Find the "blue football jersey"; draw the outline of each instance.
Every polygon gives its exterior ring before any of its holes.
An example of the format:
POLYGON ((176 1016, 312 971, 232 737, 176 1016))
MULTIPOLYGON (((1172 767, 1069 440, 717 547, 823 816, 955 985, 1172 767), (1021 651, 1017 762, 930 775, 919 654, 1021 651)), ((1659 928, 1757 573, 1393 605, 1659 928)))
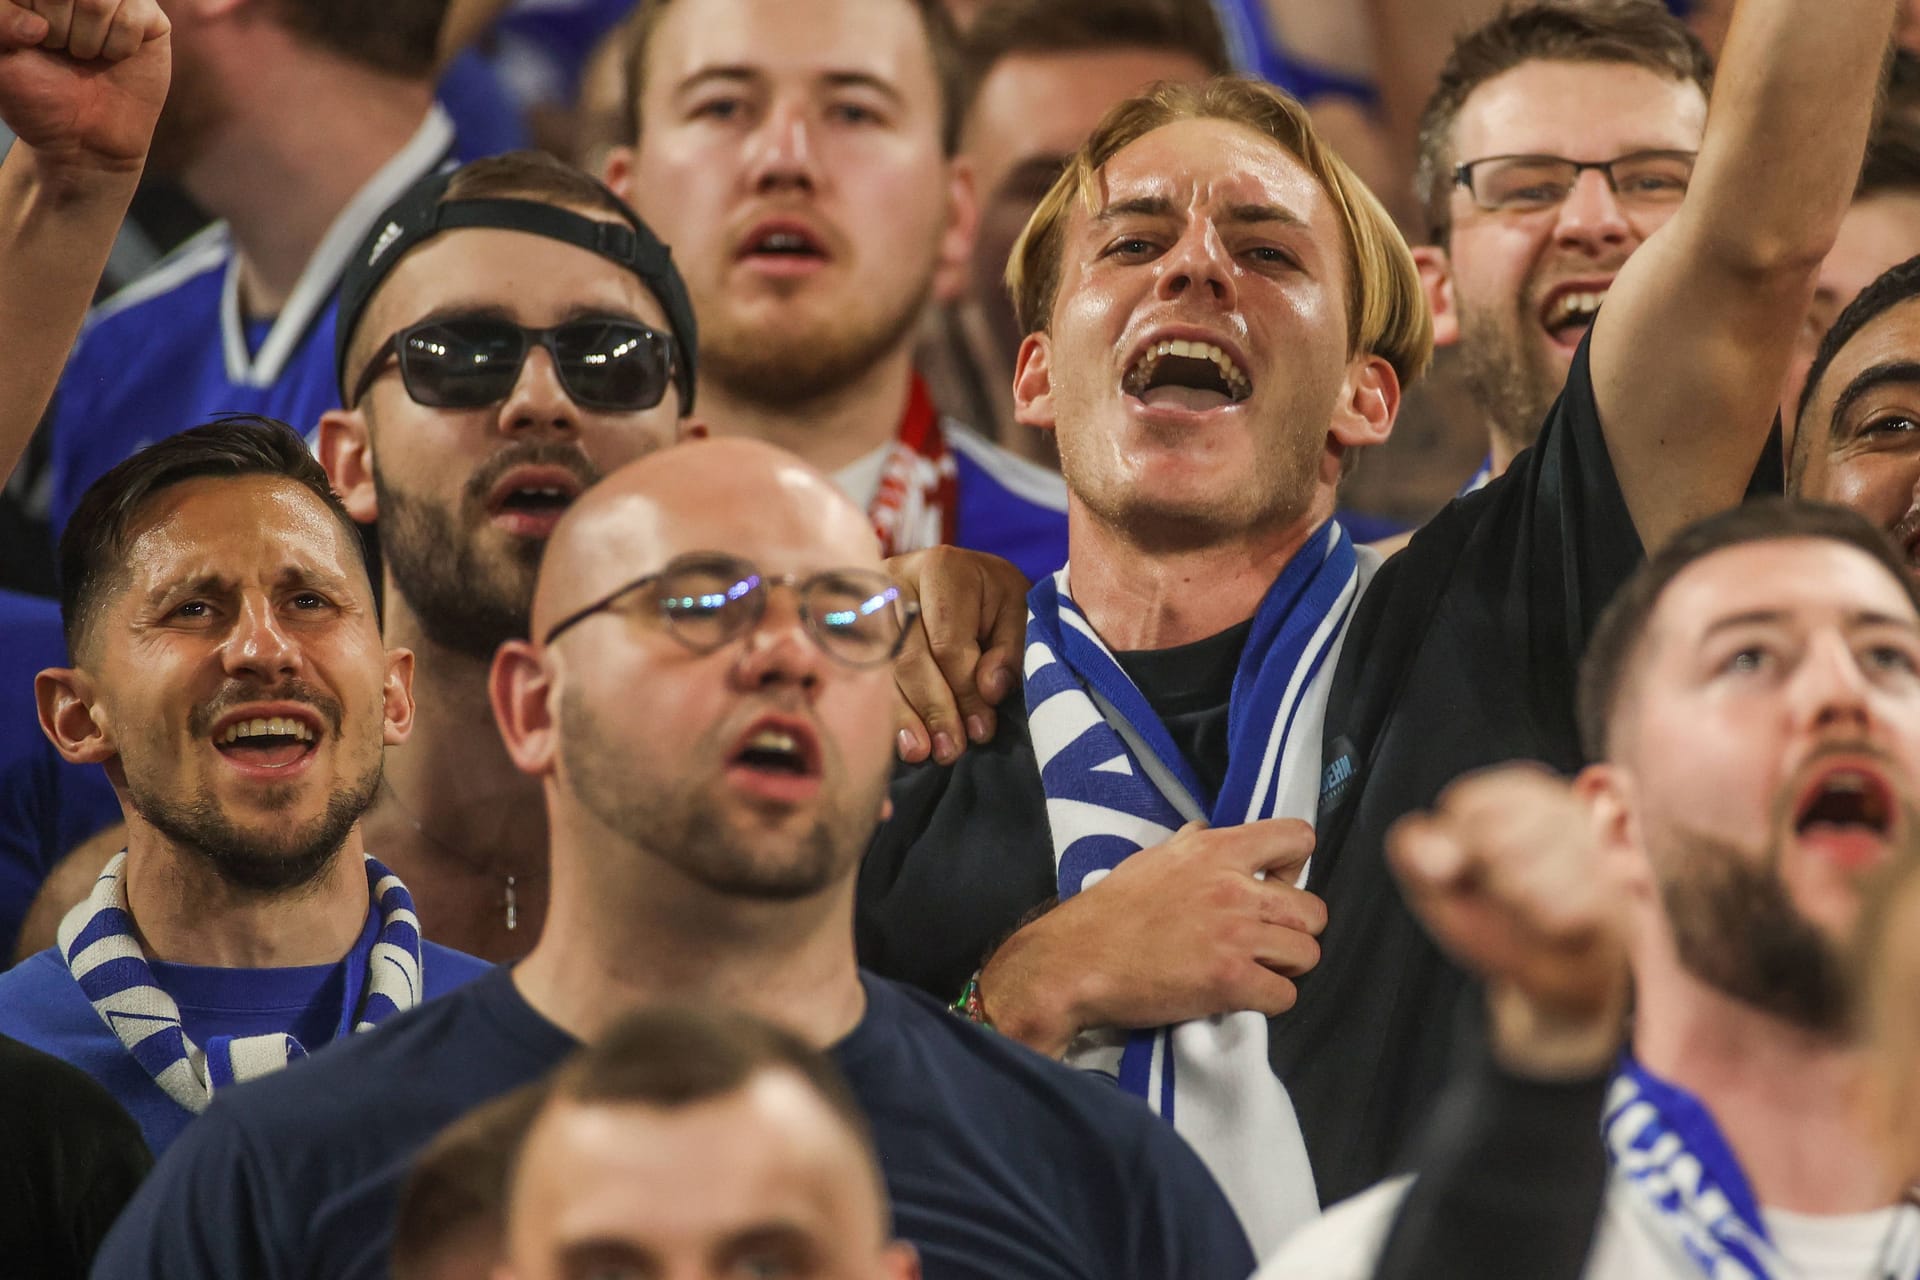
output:
POLYGON ((437 105, 411 140, 374 175, 333 221, 277 318, 250 334, 239 305, 239 272, 227 227, 218 223, 186 242, 151 271, 94 309, 80 335, 57 388, 50 425, 51 521, 57 535, 90 484, 137 449, 226 412, 256 413, 283 420, 303 432, 313 431, 321 414, 339 404, 334 369, 335 294, 346 260, 380 212, 407 188, 456 153, 453 126, 437 105))

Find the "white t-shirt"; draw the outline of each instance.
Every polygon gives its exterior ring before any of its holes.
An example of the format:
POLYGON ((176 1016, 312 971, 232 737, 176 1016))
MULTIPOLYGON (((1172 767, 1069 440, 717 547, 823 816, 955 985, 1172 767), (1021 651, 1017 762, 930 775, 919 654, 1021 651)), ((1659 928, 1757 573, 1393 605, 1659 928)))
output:
MULTIPOLYGON (((1390 1180, 1338 1205, 1293 1235, 1257 1274, 1255 1280, 1369 1280, 1410 1178, 1390 1180)), ((1800 1280, 1883 1280, 1901 1209, 1891 1207, 1863 1214, 1815 1216, 1763 1210, 1767 1231, 1800 1280)), ((1703 1280, 1703 1272, 1660 1231, 1638 1197, 1617 1181, 1612 1183, 1585 1280, 1703 1280)))

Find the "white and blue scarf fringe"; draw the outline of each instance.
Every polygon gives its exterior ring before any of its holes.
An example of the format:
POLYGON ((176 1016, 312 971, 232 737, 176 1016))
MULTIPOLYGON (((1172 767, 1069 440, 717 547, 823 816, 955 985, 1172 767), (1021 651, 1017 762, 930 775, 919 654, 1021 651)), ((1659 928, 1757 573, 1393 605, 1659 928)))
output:
MULTIPOLYGON (((1218 796, 1210 794, 1140 692, 1070 598, 1067 569, 1037 584, 1029 595, 1025 693, 1054 846, 1060 898, 1069 899, 1111 871, 1135 851, 1165 842, 1187 821, 1202 819, 1221 827, 1279 816, 1315 820, 1321 775, 1321 732, 1335 658, 1362 585, 1361 567, 1350 537, 1330 521, 1294 556, 1259 606, 1234 680, 1229 709, 1229 768, 1218 796)), ((1085 1034, 1068 1052, 1069 1063, 1105 1071, 1175 1125, 1202 1156, 1236 1208, 1261 1257, 1318 1209, 1311 1172, 1290 1099, 1269 1065, 1266 1019, 1251 1010, 1167 1028, 1085 1034)))
MULTIPOLYGON (((307 1054, 292 1035, 217 1036, 198 1047, 185 1035, 176 1001, 157 984, 136 936, 128 907, 123 852, 106 865, 89 896, 64 917, 58 931, 58 950, 95 1010, 139 1064, 174 1102, 195 1114, 205 1110, 215 1089, 265 1075, 307 1054)), ((421 997, 420 926, 409 893, 399 879, 371 856, 364 859, 370 892, 380 915, 378 934, 366 960, 364 988, 357 1010, 353 1007, 353 982, 349 982, 341 1030, 364 1031, 418 1003, 421 997)))
MULTIPOLYGON (((1624 1063, 1610 1091, 1602 1126, 1616 1178, 1630 1192, 1634 1207, 1709 1280, 1788 1280, 1797 1273, 1775 1247, 1752 1189, 1714 1119, 1698 1099, 1629 1059, 1624 1063)), ((1886 1280, 1911 1280, 1920 1275, 1920 1211, 1903 1206, 1881 1262, 1886 1280)))

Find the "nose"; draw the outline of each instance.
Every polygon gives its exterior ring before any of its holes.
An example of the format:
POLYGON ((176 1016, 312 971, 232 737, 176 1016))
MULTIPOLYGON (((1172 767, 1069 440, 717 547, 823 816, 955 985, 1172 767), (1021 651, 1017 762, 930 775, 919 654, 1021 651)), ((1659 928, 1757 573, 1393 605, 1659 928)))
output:
POLYGON ((1186 227, 1162 260, 1157 292, 1162 299, 1170 301, 1200 290, 1219 307, 1230 309, 1238 303, 1232 256, 1210 221, 1197 220, 1186 227))
POLYGON ((1795 678, 1795 707, 1804 728, 1830 734, 1856 736, 1866 729, 1872 717, 1871 684, 1852 645, 1836 630, 1815 636, 1795 678))
POLYGON ((550 352, 536 343, 527 354, 515 383, 508 396, 501 404, 498 415, 498 427, 502 434, 510 436, 542 431, 570 435, 579 432, 581 412, 566 390, 550 352))
POLYGON ((1573 188, 1559 208, 1555 231, 1556 237, 1564 246, 1596 251, 1625 243, 1633 236, 1633 229, 1603 171, 1588 170, 1579 174, 1573 188))
POLYGON ((766 609, 744 638, 740 657, 734 668, 734 679, 743 690, 756 690, 789 684, 809 693, 819 685, 826 656, 809 632, 796 592, 789 584, 770 584, 766 609))
POLYGON ((802 103, 781 100, 773 105, 749 136, 745 170, 748 183, 754 191, 763 193, 785 189, 815 190, 819 178, 812 126, 802 103))
POLYGON ((301 665, 299 646, 287 632, 272 600, 263 594, 244 596, 222 651, 223 667, 230 676, 248 675, 263 683, 274 683, 298 673, 301 665))

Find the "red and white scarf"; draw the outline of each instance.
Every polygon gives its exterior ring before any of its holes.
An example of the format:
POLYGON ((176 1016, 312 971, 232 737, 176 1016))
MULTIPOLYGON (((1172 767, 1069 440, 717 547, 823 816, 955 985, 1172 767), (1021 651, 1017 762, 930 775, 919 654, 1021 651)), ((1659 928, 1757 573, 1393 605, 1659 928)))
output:
POLYGON ((954 542, 957 522, 958 474, 954 457, 947 447, 939 416, 924 380, 916 373, 911 382, 909 401, 896 438, 889 449, 869 515, 885 557, 954 542))

